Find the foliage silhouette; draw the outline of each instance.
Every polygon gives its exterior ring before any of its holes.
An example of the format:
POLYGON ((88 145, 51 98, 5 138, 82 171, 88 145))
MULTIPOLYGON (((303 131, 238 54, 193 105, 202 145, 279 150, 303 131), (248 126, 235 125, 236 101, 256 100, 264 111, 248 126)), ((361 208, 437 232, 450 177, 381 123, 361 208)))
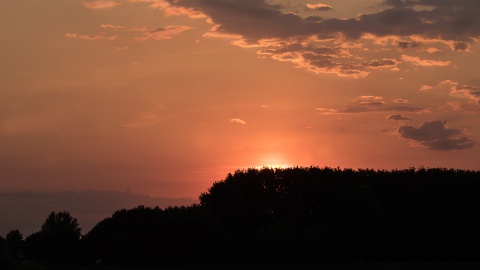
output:
POLYGON ((5 243, 6 247, 11 255, 16 259, 21 259, 24 257, 23 250, 24 241, 23 240, 23 236, 20 232, 19 230, 12 230, 6 234, 5 243))
POLYGON ((80 256, 85 264, 97 262, 109 265, 146 266, 197 263, 271 263, 368 262, 480 262, 480 222, 477 216, 480 211, 480 172, 442 168, 393 170, 351 169, 308 167, 293 167, 282 169, 267 168, 240 170, 228 175, 224 180, 216 182, 204 193, 200 195, 200 203, 186 207, 152 208, 141 206, 128 210, 122 209, 100 222, 80 240, 78 224, 67 212, 50 214, 40 231, 27 237, 25 241, 25 252, 28 257, 59 263, 74 263, 80 256))
POLYGON ((46 263, 52 263, 59 264, 76 262, 78 260, 79 252, 79 247, 81 232, 77 219, 72 217, 69 212, 64 211, 62 212, 51 212, 41 227, 40 231, 27 237, 25 250, 29 258, 36 259, 46 263))
POLYGON ((197 205, 187 207, 170 207, 164 210, 157 208, 151 208, 142 206, 129 210, 124 209, 116 212, 111 217, 102 221, 87 234, 84 239, 85 248, 90 251, 88 255, 89 261, 102 261, 109 264, 132 265, 176 264, 181 263, 209 261, 218 259, 217 256, 228 256, 229 243, 230 239, 228 233, 220 227, 216 219, 197 205))

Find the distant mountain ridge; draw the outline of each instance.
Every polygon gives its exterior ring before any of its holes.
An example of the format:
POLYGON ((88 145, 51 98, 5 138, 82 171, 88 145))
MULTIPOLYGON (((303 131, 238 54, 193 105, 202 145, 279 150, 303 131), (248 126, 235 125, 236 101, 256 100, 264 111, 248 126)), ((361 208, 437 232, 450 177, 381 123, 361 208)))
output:
POLYGON ((22 234, 26 236, 39 230, 46 216, 52 211, 68 211, 78 219, 83 234, 85 234, 101 220, 110 216, 117 210, 124 208, 128 209, 142 205, 152 207, 156 206, 163 208, 170 206, 188 206, 198 202, 198 199, 190 198, 176 198, 154 197, 148 195, 129 192, 103 191, 83 190, 85 191, 41 192, 26 191, 18 192, 0 192, 0 235, 4 235, 9 231, 13 229, 19 229, 22 234))

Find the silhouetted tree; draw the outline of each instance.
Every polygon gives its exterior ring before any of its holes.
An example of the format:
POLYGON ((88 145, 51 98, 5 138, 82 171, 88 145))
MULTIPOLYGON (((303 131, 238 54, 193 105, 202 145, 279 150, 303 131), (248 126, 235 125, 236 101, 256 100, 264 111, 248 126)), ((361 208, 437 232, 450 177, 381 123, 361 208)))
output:
POLYGON ((88 257, 90 261, 100 260, 106 264, 134 266, 176 264, 194 262, 207 262, 228 260, 232 244, 229 235, 221 226, 215 217, 197 205, 187 207, 170 207, 163 210, 157 207, 153 208, 141 206, 133 209, 116 211, 110 218, 105 219, 95 226, 84 238, 84 248, 89 251, 88 257))
POLYGON ((73 261, 77 253, 78 244, 80 239, 81 233, 77 219, 72 217, 69 212, 63 211, 65 212, 51 212, 42 226, 41 231, 43 237, 44 245, 45 258, 47 261, 64 263, 73 261))
POLYGON ((24 245, 23 236, 19 230, 12 230, 6 234, 5 243, 9 251, 13 256, 13 257, 17 259, 21 259, 24 257, 23 250, 23 243, 24 245))
POLYGON ((69 212, 65 211, 57 213, 51 212, 41 227, 40 231, 29 236, 26 240, 26 252, 28 257, 32 259, 38 259, 45 263, 62 264, 72 263, 77 261, 79 253, 79 244, 81 233, 77 219, 72 217, 69 212))
POLYGON ((44 244, 43 240, 44 238, 42 232, 38 231, 40 232, 37 232, 33 233, 26 238, 24 242, 25 242, 24 248, 26 257, 32 260, 41 261, 43 257, 42 256, 44 253, 44 244))
POLYGON ((211 188, 200 196, 201 206, 218 218, 221 223, 232 235, 241 248, 251 254, 247 259, 260 261, 264 260, 283 261, 293 260, 354 262, 365 261, 480 261, 480 229, 480 223, 474 213, 480 212, 480 172, 449 169, 429 169, 425 168, 387 171, 383 170, 324 168, 312 167, 306 168, 294 167, 283 169, 273 169, 269 168, 241 170, 227 176, 225 180, 215 182, 211 188), (305 241, 310 233, 316 235, 317 241, 305 241), (313 248, 319 251, 312 255, 313 248))
POLYGON ((152 208, 141 206, 128 210, 122 209, 100 222, 79 242, 80 232, 77 221, 67 212, 50 214, 40 230, 26 238, 24 249, 28 257, 55 263, 68 263, 76 260, 75 251, 80 248, 86 262, 92 263, 99 259, 105 264, 137 266, 224 262, 235 263, 346 262, 435 262, 480 261, 480 222, 477 216, 480 211, 480 172, 449 169, 410 168, 403 170, 342 169, 338 168, 294 167, 282 169, 269 168, 238 170, 221 181, 216 182, 204 193, 200 195, 200 204, 187 207, 152 208))

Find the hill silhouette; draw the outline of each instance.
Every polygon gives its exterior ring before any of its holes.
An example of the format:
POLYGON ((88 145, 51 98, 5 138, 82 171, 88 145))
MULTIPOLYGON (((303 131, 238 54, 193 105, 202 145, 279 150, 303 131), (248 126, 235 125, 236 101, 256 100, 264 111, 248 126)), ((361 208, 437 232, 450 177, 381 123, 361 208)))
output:
MULTIPOLYGON (((195 263, 319 263, 399 262, 414 263, 479 262, 480 255, 480 222, 477 216, 480 211, 480 171, 474 171, 437 168, 427 168, 396 170, 347 169, 310 167, 294 167, 281 169, 268 168, 240 170, 215 183, 199 197, 200 203, 185 207, 152 208, 141 206, 131 209, 121 209, 102 221, 75 243, 75 256, 71 256, 71 263, 137 266, 168 265, 195 263)), ((44 261, 49 258, 35 257, 36 251, 44 249, 45 240, 33 233, 23 243, 26 257, 44 261)), ((47 263, 56 263, 52 256, 47 263)), ((8 247, 7 239, 2 241, 8 247)))

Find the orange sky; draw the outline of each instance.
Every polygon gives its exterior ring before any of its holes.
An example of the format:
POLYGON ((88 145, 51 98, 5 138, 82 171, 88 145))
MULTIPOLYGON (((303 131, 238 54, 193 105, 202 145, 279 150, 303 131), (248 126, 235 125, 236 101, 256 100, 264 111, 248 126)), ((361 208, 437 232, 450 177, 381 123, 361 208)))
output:
POLYGON ((154 196, 177 197, 196 197, 213 183, 239 168, 294 165, 386 169, 416 167, 447 167, 480 170, 479 125, 478 119, 480 92, 479 67, 480 1, 386 0, 355 1, 339 0, 312 1, 260 0, 115 0, 108 1, 17 0, 0 2, 0 58, 0 191, 129 190, 154 196))

